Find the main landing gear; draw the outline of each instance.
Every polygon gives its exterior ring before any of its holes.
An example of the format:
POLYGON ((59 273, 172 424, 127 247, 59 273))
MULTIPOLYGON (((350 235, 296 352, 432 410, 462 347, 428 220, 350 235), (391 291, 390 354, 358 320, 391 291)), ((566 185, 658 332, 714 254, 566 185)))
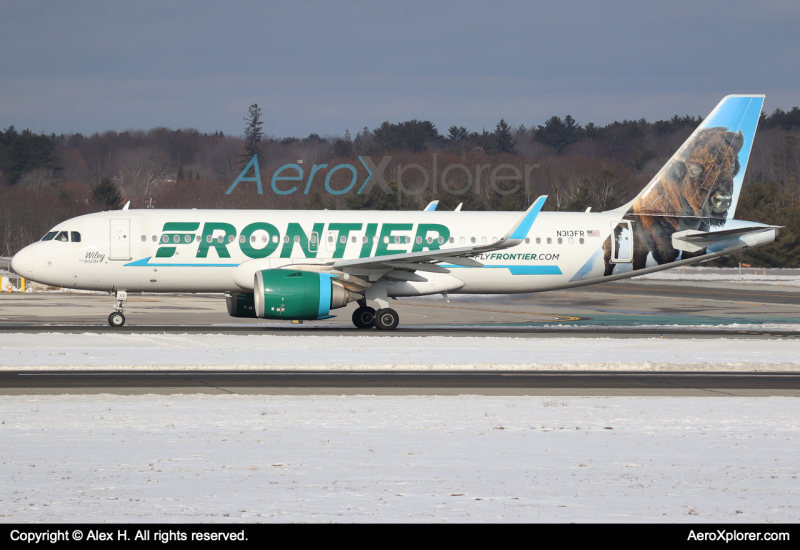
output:
POLYGON ((127 300, 127 291, 116 291, 115 296, 115 303, 113 307, 114 311, 109 315, 108 320, 110 326, 115 327, 122 327, 125 323, 125 317, 123 313, 125 303, 127 300))
POLYGON ((353 324, 360 329, 368 329, 374 327, 380 330, 393 330, 398 326, 399 320, 399 316, 395 310, 388 308, 382 308, 377 311, 366 305, 366 300, 359 300, 359 308, 354 311, 352 318, 353 324))

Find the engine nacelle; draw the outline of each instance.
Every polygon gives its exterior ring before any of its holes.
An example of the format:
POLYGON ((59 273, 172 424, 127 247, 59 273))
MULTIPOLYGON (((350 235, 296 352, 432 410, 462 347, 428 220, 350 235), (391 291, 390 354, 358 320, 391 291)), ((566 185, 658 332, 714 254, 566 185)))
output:
POLYGON ((329 318, 329 310, 344 307, 350 302, 362 299, 362 295, 347 290, 339 283, 334 280, 335 276, 323 273, 285 269, 271 269, 256 272, 254 279, 254 305, 255 313, 258 318, 297 320, 313 320, 329 318))
POLYGON ((257 318, 257 316, 255 311, 254 294, 250 293, 231 293, 226 296, 226 302, 228 313, 231 317, 257 318))

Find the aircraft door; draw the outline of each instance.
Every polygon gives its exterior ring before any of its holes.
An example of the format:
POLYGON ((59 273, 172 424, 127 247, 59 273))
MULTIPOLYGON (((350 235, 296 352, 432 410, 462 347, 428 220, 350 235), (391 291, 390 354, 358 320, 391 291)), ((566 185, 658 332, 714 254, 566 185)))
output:
POLYGON ((612 237, 611 242, 612 252, 610 260, 613 263, 631 263, 633 256, 633 237, 630 221, 621 221, 619 222, 612 222, 612 237))
POLYGON ((110 219, 110 250, 109 259, 114 260, 126 260, 131 258, 130 253, 130 219, 110 219))
POLYGON ((319 247, 319 236, 317 232, 311 232, 309 240, 309 252, 317 252, 319 247))

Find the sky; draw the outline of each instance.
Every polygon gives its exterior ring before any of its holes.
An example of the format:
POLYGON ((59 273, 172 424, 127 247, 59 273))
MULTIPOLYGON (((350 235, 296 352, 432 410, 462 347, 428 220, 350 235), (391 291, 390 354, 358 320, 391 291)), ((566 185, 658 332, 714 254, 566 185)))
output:
POLYGON ((658 2, 624 1, 436 1, 370 2, 343 0, 321 2, 303 1, 75 1, 2 0, 0 7, 0 126, 49 133, 91 133, 163 126, 242 135, 248 107, 255 102, 262 108, 265 134, 278 137, 340 134, 411 119, 431 120, 443 134, 450 125, 463 125, 472 131, 493 130, 501 117, 514 126, 543 124, 549 116, 570 114, 581 123, 605 124, 619 119, 664 119, 676 114, 707 115, 724 95, 735 93, 766 93, 765 111, 800 106, 800 2, 751 0, 658 2))

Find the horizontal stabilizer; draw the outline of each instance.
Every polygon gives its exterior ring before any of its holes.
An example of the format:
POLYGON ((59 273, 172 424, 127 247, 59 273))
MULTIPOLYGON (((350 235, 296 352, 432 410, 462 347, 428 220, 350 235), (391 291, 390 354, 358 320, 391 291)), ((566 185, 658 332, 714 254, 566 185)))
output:
POLYGON ((690 252, 695 252, 702 249, 722 241, 736 239, 751 235, 755 235, 767 231, 775 230, 777 238, 777 233, 783 226, 760 225, 754 226, 743 227, 720 231, 706 232, 695 230, 686 230, 674 233, 672 236, 672 244, 675 249, 690 252))

